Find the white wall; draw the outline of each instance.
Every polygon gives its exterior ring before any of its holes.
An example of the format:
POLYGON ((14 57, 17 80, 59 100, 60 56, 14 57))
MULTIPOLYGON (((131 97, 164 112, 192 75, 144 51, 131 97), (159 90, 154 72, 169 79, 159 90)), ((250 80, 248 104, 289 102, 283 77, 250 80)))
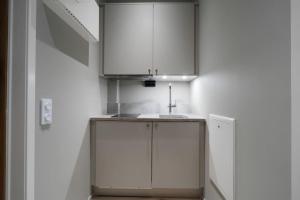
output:
MULTIPOLYGON (((145 114, 158 113, 168 113, 169 95, 169 82, 157 82, 156 87, 144 87, 142 81, 128 80, 120 80, 120 94, 121 112, 126 113, 141 113, 145 114)), ((172 99, 174 104, 176 99, 177 108, 173 108, 173 113, 186 113, 190 112, 190 84, 187 82, 171 82, 172 86, 172 99)), ((115 88, 115 81, 109 81, 108 87, 109 89, 109 95, 108 102, 115 103, 115 97, 116 93, 115 88)))
POLYGON ((89 117, 106 112, 106 103, 107 93, 105 80, 99 80, 98 74, 100 65, 98 44, 89 44, 85 41, 39 1, 37 8, 37 60, 36 83, 36 164, 36 173, 35 194, 37 200, 87 200, 90 190, 89 123, 89 117), (39 104, 40 98, 53 98, 53 124, 49 127, 41 127, 39 124, 39 104))
POLYGON ((300 114, 300 78, 299 80, 300 72, 300 1, 296 0, 291 0, 291 11, 292 31, 291 33, 292 37, 291 42, 292 40, 292 98, 292 155, 292 200, 296 200, 300 199, 300 189, 299 191, 300 185, 300 143, 299 145, 300 137, 300 130, 299 125, 300 117, 299 112, 300 114))
MULTIPOLYGON (((290 199, 290 169, 291 165, 290 154, 290 122, 291 118, 290 107, 291 95, 290 82, 291 78, 290 71, 290 2, 285 0, 200 0, 200 52, 200 78, 192 83, 191 92, 192 109, 196 112, 206 116, 210 113, 223 115, 235 118, 237 122, 236 132, 237 136, 236 164, 237 200, 275 200, 290 199)), ((206 191, 207 200, 217 200, 221 199, 207 178, 206 182, 207 186, 206 191)))

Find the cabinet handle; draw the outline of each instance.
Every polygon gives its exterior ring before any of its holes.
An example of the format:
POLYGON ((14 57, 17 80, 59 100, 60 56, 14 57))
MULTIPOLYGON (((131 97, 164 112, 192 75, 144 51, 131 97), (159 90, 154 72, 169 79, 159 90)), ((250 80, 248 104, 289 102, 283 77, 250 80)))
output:
POLYGON ((158 129, 158 123, 155 123, 155 129, 158 129))
POLYGON ((150 128, 150 124, 147 124, 146 127, 149 128, 150 128))
POLYGON ((158 69, 155 69, 155 72, 157 76, 158 74, 158 69))

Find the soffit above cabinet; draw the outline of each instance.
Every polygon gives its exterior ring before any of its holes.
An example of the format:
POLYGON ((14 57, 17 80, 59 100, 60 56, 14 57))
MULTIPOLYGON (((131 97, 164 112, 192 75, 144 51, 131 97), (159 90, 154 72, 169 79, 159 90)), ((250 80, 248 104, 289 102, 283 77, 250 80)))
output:
POLYGON ((44 4, 46 5, 64 21, 83 37, 85 39, 89 41, 99 41, 99 7, 95 0, 43 0, 44 4))
POLYGON ((193 3, 197 4, 198 2, 198 0, 170 0, 172 1, 168 0, 99 0, 100 3, 181 3, 179 2, 184 3, 193 3))

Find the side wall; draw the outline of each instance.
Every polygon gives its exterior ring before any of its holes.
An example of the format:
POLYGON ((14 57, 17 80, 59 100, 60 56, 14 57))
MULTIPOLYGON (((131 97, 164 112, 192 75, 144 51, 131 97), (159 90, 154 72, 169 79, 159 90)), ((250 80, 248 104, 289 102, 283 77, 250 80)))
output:
POLYGON ((300 117, 299 112, 300 114, 300 78, 299 80, 300 72, 300 1, 296 0, 291 0, 291 8, 292 34, 291 32, 292 38, 292 96, 292 200, 298 200, 300 197, 300 150, 300 130, 299 125, 300 117))
MULTIPOLYGON (((199 114, 207 116, 211 113, 232 117, 237 120, 236 132, 237 136, 236 165, 236 181, 237 187, 236 194, 237 200, 275 200, 290 199, 291 178, 290 173, 291 164, 290 153, 291 126, 290 128, 291 114, 290 110, 291 94, 290 83, 291 79, 290 58, 290 2, 285 0, 200 0, 200 31, 199 35, 200 41, 200 78, 192 82, 191 91, 192 110, 199 114)), ((217 200, 221 199, 207 177, 206 184, 206 200, 217 200)))
POLYGON ((89 43, 85 41, 75 32, 51 11, 39 0, 37 4, 37 60, 36 83, 36 153, 35 167, 36 167, 35 199, 40 200, 87 200, 90 193, 90 186, 89 133, 89 118, 106 112, 106 103, 107 99, 106 82, 98 77, 100 63, 99 56, 99 44, 89 43), (53 124, 48 127, 40 127, 39 104, 41 98, 53 98, 53 124))

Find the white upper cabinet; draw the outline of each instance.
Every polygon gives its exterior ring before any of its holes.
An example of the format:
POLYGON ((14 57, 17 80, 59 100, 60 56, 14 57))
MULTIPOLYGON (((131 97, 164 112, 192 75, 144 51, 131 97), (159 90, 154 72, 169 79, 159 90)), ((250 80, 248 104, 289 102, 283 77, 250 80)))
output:
POLYGON ((104 74, 109 75, 134 75, 149 74, 148 70, 152 68, 153 22, 153 4, 149 3, 143 4, 109 4, 105 5, 104 28, 104 74))
POLYGON ((194 3, 131 3, 125 4, 120 3, 116 4, 105 4, 104 35, 104 75, 134 75, 149 74, 149 69, 151 74, 166 75, 195 75, 195 7, 194 3))
POLYGON ((153 64, 154 70, 158 69, 158 74, 183 75, 193 75, 195 72, 195 7, 193 3, 159 3, 154 5, 154 49, 153 64))

